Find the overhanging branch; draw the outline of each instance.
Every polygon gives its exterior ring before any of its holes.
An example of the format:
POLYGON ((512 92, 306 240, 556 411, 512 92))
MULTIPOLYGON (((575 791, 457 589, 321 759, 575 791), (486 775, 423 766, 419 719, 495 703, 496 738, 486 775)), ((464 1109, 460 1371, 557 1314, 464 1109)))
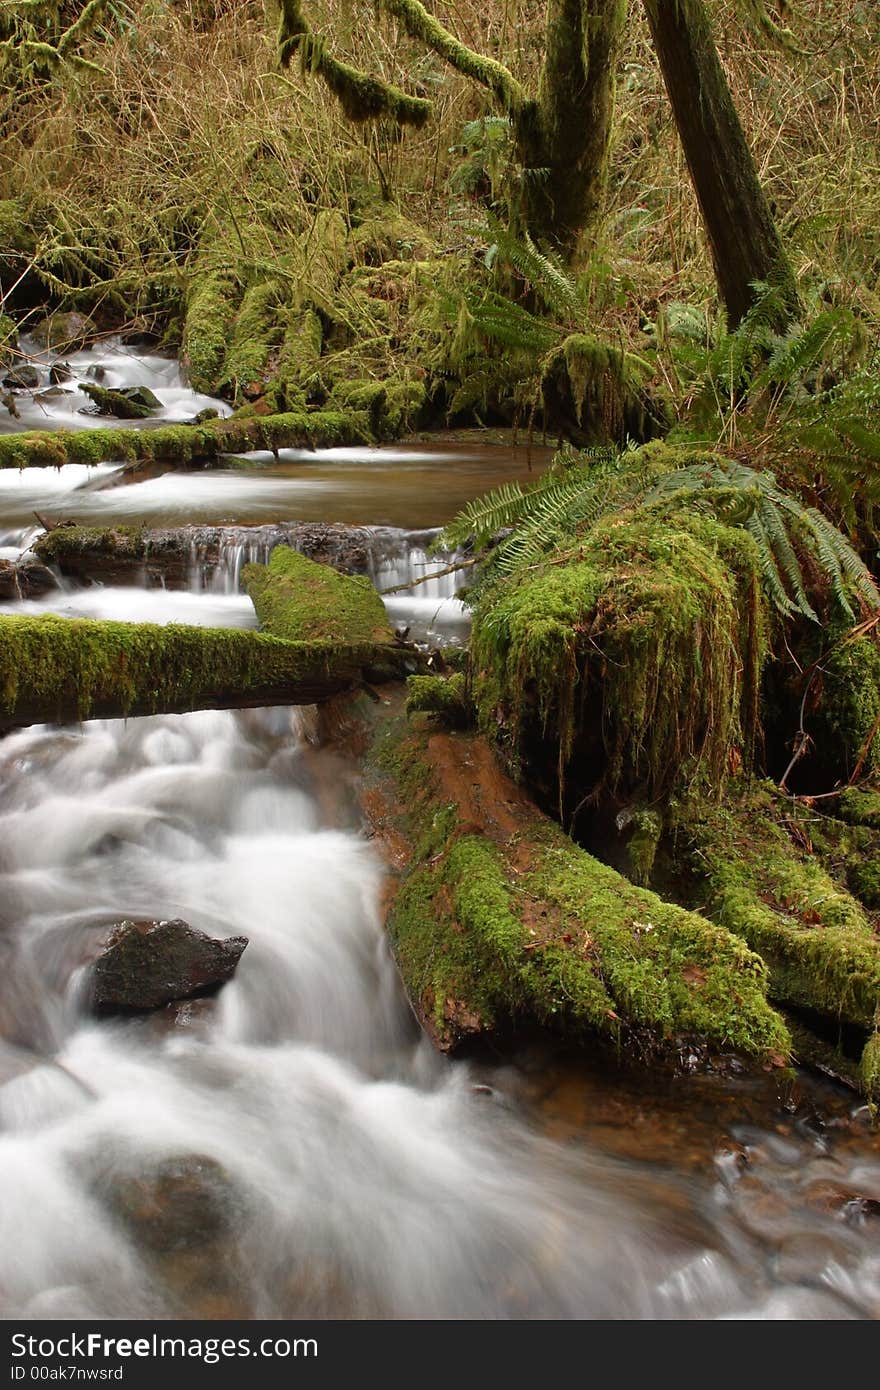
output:
POLYGON ((303 13, 298 0, 281 0, 281 16, 278 37, 279 58, 282 66, 287 68, 295 55, 299 54, 303 70, 318 74, 338 100, 348 118, 360 122, 380 116, 389 116, 400 124, 422 126, 431 114, 432 105, 429 101, 408 95, 398 88, 369 75, 333 57, 321 39, 313 33, 303 13))

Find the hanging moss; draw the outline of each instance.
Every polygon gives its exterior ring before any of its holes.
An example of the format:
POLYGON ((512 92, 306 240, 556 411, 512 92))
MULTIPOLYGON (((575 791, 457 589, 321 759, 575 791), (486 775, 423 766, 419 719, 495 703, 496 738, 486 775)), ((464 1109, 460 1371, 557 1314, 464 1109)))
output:
POLYGON ((810 720, 810 731, 820 748, 833 748, 838 774, 850 775, 861 759, 863 775, 880 771, 880 646, 875 635, 855 635, 836 642, 821 663, 821 698, 810 720))
POLYGON ((627 845, 627 853, 633 878, 636 883, 646 887, 650 882, 659 843, 663 827, 663 818, 659 812, 650 810, 639 810, 632 817, 633 830, 627 845))
POLYGON ((232 324, 230 341, 223 360, 219 389, 228 390, 234 400, 249 399, 262 395, 268 378, 271 356, 281 343, 283 331, 280 315, 289 287, 279 277, 270 277, 250 287, 245 293, 232 324))
POLYGON ((411 97, 394 86, 374 78, 335 58, 326 48, 324 42, 313 34, 298 0, 281 0, 278 39, 278 50, 281 65, 287 68, 298 53, 303 71, 319 75, 338 99, 348 117, 357 122, 380 116, 387 116, 401 124, 422 126, 431 114, 432 104, 424 99, 411 97))
POLYGON ((638 887, 576 846, 497 771, 486 743, 470 735, 407 733, 385 729, 375 754, 378 769, 366 798, 369 817, 390 845, 397 863, 408 862, 391 908, 389 926, 404 980, 421 1018, 440 1046, 447 1049, 466 1037, 532 1019, 580 1037, 597 1033, 645 1060, 653 1051, 674 1052, 684 1037, 696 1037, 716 1048, 734 1048, 759 1059, 789 1051, 786 1027, 765 1001, 766 970, 759 958, 725 930, 638 887))
POLYGON ((545 417, 557 427, 570 425, 584 444, 624 443, 628 438, 644 440, 667 430, 673 421, 659 393, 648 386, 653 370, 643 359, 611 346, 588 334, 572 334, 546 359, 541 384, 542 401, 545 417))
POLYGON ((320 361, 323 343, 323 327, 319 316, 312 308, 296 314, 285 331, 269 392, 270 397, 281 410, 303 409, 316 385, 323 391, 323 384, 320 380, 320 361))
POLYGON ((183 361, 187 368, 190 382, 195 390, 210 394, 216 392, 223 375, 223 366, 234 319, 240 302, 241 290, 237 277, 231 269, 208 270, 202 267, 211 263, 217 254, 209 244, 196 264, 192 284, 187 294, 183 336, 183 361))
POLYGON ((326 565, 317 563, 287 546, 276 546, 267 565, 251 564, 244 567, 242 576, 263 628, 278 637, 296 641, 309 641, 390 644, 394 639, 382 601, 373 585, 364 576, 346 576, 326 565))
POLYGON ((766 649, 766 614, 752 537, 698 514, 666 516, 648 511, 627 520, 598 522, 572 551, 514 574, 485 594, 475 609, 472 642, 475 696, 482 729, 506 739, 515 759, 525 757, 531 740, 554 752, 559 786, 564 787, 576 756, 583 761, 577 791, 583 793, 583 766, 608 787, 644 784, 654 797, 688 769, 720 787, 737 749, 748 754, 757 733, 757 691, 766 649))

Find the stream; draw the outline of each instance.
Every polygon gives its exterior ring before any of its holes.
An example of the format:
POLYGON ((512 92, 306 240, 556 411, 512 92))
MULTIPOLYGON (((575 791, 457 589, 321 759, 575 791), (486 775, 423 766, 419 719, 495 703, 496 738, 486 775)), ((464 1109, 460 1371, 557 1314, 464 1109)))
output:
MULTIPOLYGON (((870 1318, 880 1316, 880 1138, 857 1096, 821 1077, 671 1076, 640 1073, 532 1038, 507 1056, 483 1053, 455 1062, 436 1055, 411 1016, 381 925, 382 866, 359 827, 356 769, 341 750, 318 743, 312 710, 283 708, 33 727, 0 738, 0 1311, 5 1318, 870 1318), (94 1019, 85 1004, 85 972, 102 930, 124 917, 181 918, 211 935, 250 938, 233 980, 216 995, 129 1019, 94 1019)), ((220 562, 208 571, 195 547, 185 588, 62 584, 41 598, 0 603, 1 611, 250 627, 256 618, 240 586, 241 563, 269 552, 241 527, 288 520, 346 521, 367 528, 370 575, 380 588, 409 584, 434 568, 429 535, 469 498, 527 470, 525 452, 467 442, 232 458, 217 470, 139 477, 114 466, 0 473, 0 558, 18 557, 40 533, 33 514, 91 522, 208 523, 229 527, 220 562)), ((162 418, 187 419, 210 403, 188 391, 174 362, 110 344, 67 360, 76 379, 99 366, 112 386, 149 385, 162 400, 162 418)), ((452 574, 387 598, 391 621, 431 644, 466 641, 467 621, 452 574)), ((15 426, 97 424, 72 396, 39 403, 23 393, 15 426)))

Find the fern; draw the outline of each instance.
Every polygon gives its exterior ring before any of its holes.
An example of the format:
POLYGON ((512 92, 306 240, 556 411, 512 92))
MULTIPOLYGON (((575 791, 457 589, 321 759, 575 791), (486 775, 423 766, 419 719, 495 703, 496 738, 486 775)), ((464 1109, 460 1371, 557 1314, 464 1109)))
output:
POLYGON ((819 621, 807 574, 819 573, 827 593, 850 620, 855 620, 852 598, 874 612, 880 608, 880 595, 868 570, 844 536, 822 513, 780 488, 774 476, 716 454, 660 473, 639 453, 572 462, 571 457, 563 455, 545 477, 526 490, 512 482, 469 504, 442 533, 438 545, 453 549, 470 538, 480 548, 501 531, 510 531, 489 553, 472 594, 477 599, 489 585, 521 570, 575 555, 577 542, 604 518, 653 509, 671 522, 693 510, 710 513, 728 526, 746 530, 756 545, 758 569, 768 599, 783 616, 819 621))

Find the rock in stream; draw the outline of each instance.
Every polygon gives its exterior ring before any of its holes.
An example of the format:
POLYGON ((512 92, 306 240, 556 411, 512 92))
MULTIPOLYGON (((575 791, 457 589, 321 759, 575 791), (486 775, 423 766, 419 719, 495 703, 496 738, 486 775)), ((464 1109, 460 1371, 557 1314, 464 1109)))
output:
POLYGON ((91 1000, 93 1009, 99 1013, 152 1010, 175 1000, 186 999, 218 987, 231 977, 248 942, 246 937, 212 938, 180 919, 167 920, 124 920, 114 927, 91 971, 91 1000))

